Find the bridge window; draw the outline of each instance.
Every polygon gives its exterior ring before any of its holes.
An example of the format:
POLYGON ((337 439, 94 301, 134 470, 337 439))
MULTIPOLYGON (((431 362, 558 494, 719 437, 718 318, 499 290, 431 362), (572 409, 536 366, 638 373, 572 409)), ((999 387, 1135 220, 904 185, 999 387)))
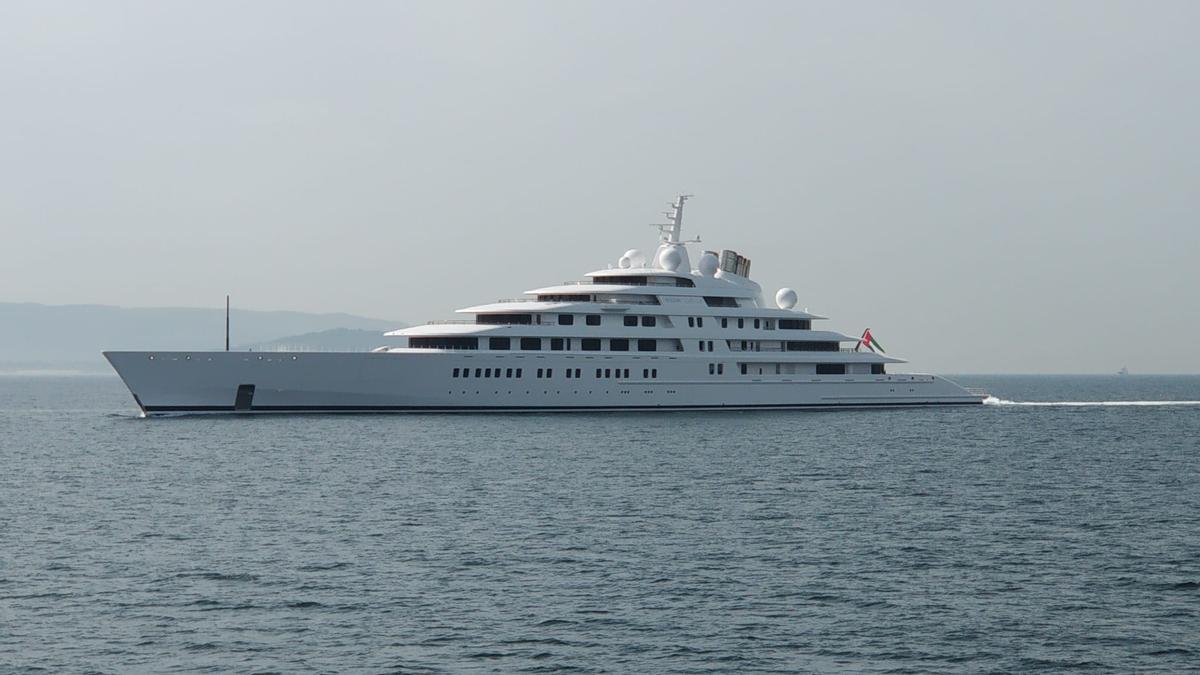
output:
POLYGON ((504 337, 494 337, 489 339, 489 349, 494 350, 510 350, 510 338, 504 337))
POLYGON ((586 325, 593 326, 597 326, 601 325, 601 315, 586 315, 586 325))
POLYGON ((564 343, 562 338, 551 338, 550 343, 550 349, 554 351, 559 351, 563 350, 564 343))
POLYGON ((778 323, 781 330, 807 330, 811 329, 811 321, 806 319, 780 319, 778 323))
POLYGON ((599 351, 601 348, 601 340, 597 338, 583 338, 581 341, 581 348, 585 351, 599 351))
POLYGON ((723 297, 705 296, 704 300, 709 307, 738 307, 736 299, 729 297, 723 297))
POLYGON ((540 338, 533 338, 527 337, 520 339, 520 346, 521 350, 540 350, 542 342, 540 338))
POLYGON ((641 352, 651 352, 656 351, 657 344, 657 340, 651 339, 639 339, 637 342, 637 349, 641 352))
POLYGON ((634 327, 638 325, 638 316, 627 316, 629 315, 623 317, 624 326, 630 327, 634 327))
POLYGON ((656 317, 652 316, 641 316, 641 325, 644 327, 652 327, 656 326, 656 317))
POLYGON ((816 373, 825 375, 836 374, 846 374, 846 364, 816 364, 816 373))
POLYGON ((496 314, 478 314, 476 317, 476 324, 488 324, 509 325, 518 324, 527 325, 532 323, 532 314, 518 314, 498 313, 496 314))
POLYGON ((629 351, 629 339, 620 339, 614 338, 609 340, 609 347, 610 351, 629 351))
POLYGON ((886 374, 885 364, 879 363, 872 363, 871 366, 871 373, 877 375, 882 374, 886 374))
POLYGON ((415 348, 445 349, 456 350, 474 350, 478 349, 478 338, 474 337, 414 337, 409 339, 409 346, 415 348))
POLYGON ((570 314, 558 314, 558 325, 574 325, 574 315, 570 314))

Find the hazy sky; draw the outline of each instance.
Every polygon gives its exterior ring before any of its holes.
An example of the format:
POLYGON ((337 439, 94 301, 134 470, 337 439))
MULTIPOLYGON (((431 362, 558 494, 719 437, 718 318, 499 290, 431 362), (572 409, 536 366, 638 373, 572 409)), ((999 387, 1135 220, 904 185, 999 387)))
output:
POLYGON ((228 291, 243 307, 353 313, 415 322, 450 316, 453 308, 513 295, 614 263, 626 248, 652 248, 658 214, 676 191, 692 192, 684 234, 746 254, 769 298, 781 284, 798 289, 801 306, 832 317, 829 326, 855 335, 865 326, 916 370, 959 372, 1200 372, 1200 230, 1200 2, 352 2, 3 2, 0 15, 0 301, 217 306, 228 291))

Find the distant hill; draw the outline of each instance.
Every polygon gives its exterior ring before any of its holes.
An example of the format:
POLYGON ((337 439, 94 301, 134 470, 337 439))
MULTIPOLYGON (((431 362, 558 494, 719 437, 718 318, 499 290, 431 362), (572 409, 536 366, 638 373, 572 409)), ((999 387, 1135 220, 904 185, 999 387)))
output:
POLYGON ((326 330, 281 338, 251 346, 256 351, 344 351, 348 352, 367 351, 385 345, 399 345, 399 339, 385 337, 379 331, 342 328, 326 330))
MULTIPOLYGON (((11 370, 14 366, 35 367, 108 368, 100 353, 107 349, 220 349, 224 347, 224 308, 128 308, 100 305, 46 305, 31 303, 0 303, 0 362, 11 370)), ((336 350, 345 344, 366 344, 366 335, 338 334, 335 329, 375 334, 373 347, 388 343, 381 333, 405 326, 401 322, 340 314, 314 314, 299 312, 234 309, 231 313, 231 342, 236 346, 277 344, 300 338, 313 349, 319 349, 323 333, 329 332, 328 337, 336 350)))

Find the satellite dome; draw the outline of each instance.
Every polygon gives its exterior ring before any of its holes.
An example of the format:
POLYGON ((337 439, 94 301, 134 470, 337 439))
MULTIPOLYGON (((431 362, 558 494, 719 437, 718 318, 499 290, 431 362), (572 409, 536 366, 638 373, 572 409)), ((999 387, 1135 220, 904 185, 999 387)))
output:
POLYGON ((716 272, 719 266, 719 262, 717 256, 709 252, 705 252, 698 261, 698 270, 703 276, 712 277, 716 272))
POLYGON ((659 263, 661 268, 668 271, 676 271, 682 263, 682 256, 677 247, 671 247, 664 250, 659 256, 659 263))
POLYGON ((776 302, 778 307, 785 310, 790 310, 794 308, 797 303, 798 299, 796 291, 790 288, 780 288, 775 296, 776 302))
POLYGON ((627 258, 629 261, 629 267, 635 267, 637 268, 644 267, 646 263, 646 255, 638 249, 630 249, 623 254, 622 259, 627 258))
POLYGON ((627 269, 631 267, 631 260, 628 255, 624 255, 619 259, 618 264, 619 268, 623 269, 627 269))

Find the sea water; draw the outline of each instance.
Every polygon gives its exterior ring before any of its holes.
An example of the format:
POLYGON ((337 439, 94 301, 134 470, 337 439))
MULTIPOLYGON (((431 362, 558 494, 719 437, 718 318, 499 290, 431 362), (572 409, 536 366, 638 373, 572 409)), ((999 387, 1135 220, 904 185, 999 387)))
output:
POLYGON ((194 670, 250 672, 781 671, 921 672, 1094 670, 1104 672, 1200 669, 1200 404, 1200 377, 962 377, 958 381, 993 393, 990 406, 924 409, 764 412, 138 418, 131 398, 116 377, 0 377, 0 670, 151 672, 194 670))

